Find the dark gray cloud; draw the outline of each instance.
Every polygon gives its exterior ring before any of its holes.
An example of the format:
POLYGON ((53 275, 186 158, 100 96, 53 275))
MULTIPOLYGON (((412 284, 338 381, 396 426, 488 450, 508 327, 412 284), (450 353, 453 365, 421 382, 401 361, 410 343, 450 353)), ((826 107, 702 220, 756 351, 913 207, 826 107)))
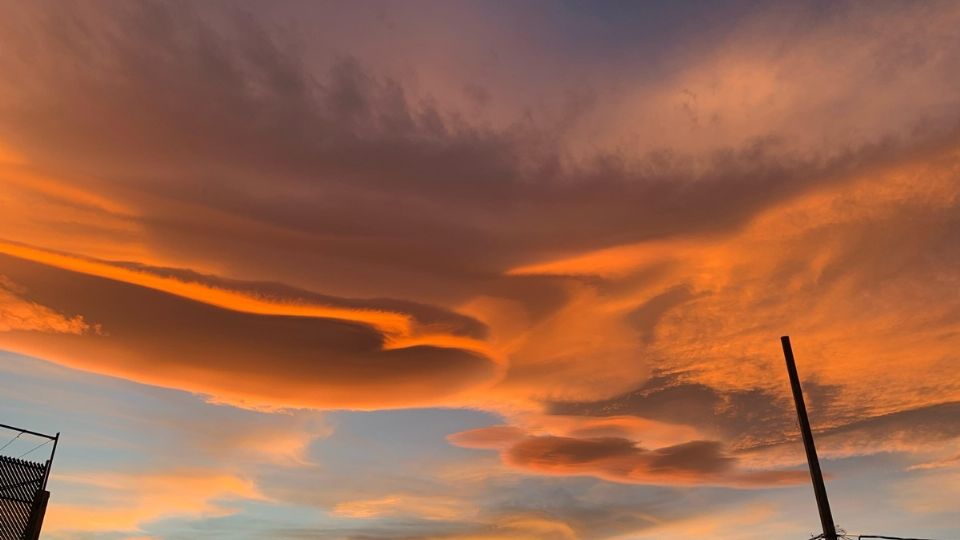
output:
MULTIPOLYGON (((759 390, 722 392, 701 384, 682 383, 671 377, 655 377, 636 390, 608 400, 581 403, 561 402, 551 404, 550 412, 558 415, 607 416, 634 415, 639 417, 693 426, 707 433, 713 433, 739 452, 754 453, 784 446, 797 447, 800 441, 793 404, 786 393, 774 396, 759 390)), ((946 402, 879 415, 834 408, 841 388, 804 380, 803 387, 820 449, 830 455, 861 454, 888 451, 912 451, 933 442, 950 441, 960 436, 960 403, 946 402)))
MULTIPOLYGON (((862 455, 883 452, 912 452, 925 448, 929 450, 941 444, 960 438, 960 402, 944 402, 885 414, 858 418, 824 429, 815 430, 819 448, 832 455, 862 455)), ((745 449, 746 452, 760 452, 785 445, 799 445, 796 437, 791 440, 770 444, 761 444, 745 449)))
POLYGON ((843 435, 859 433, 877 440, 893 436, 904 435, 923 440, 947 440, 960 436, 960 402, 946 402, 856 420, 837 427, 823 430, 824 436, 843 435))
MULTIPOLYGON (((677 376, 661 376, 651 378, 638 389, 610 399, 594 402, 555 402, 550 405, 550 413, 560 415, 603 416, 631 415, 666 422, 692 426, 718 437, 737 448, 779 441, 795 433, 795 414, 792 402, 786 392, 774 395, 760 389, 733 391, 720 391, 704 384, 683 382, 677 376)), ((811 416, 825 423, 834 423, 844 421, 830 406, 840 389, 819 384, 814 381, 802 381, 811 416)))

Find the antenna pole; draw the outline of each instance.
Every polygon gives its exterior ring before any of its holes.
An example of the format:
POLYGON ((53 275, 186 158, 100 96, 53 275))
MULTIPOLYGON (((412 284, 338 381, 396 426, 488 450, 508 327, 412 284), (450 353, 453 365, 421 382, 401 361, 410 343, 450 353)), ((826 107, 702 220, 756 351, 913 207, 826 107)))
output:
POLYGON ((823 540, 838 540, 837 533, 830 508, 826 490, 807 413, 789 336, 782 336, 781 341, 796 408, 799 423, 809 469, 823 529, 823 540))

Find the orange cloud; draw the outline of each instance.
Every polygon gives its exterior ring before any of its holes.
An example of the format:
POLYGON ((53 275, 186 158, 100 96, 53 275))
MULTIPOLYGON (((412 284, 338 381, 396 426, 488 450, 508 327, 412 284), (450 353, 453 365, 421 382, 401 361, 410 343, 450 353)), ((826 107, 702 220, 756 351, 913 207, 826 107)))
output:
MULTIPOLYGON (((794 333, 802 373, 826 392, 817 426, 839 430, 858 421, 960 400, 960 379, 941 376, 954 370, 960 322, 956 285, 957 139, 937 125, 921 135, 907 130, 951 106, 956 83, 942 41, 916 44, 936 61, 891 67, 887 55, 924 28, 943 38, 956 27, 957 10, 904 10, 876 41, 869 23, 850 33, 831 20, 795 49, 756 52, 754 30, 731 37, 733 43, 649 85, 624 84, 625 98, 596 100, 605 105, 562 133, 525 123, 502 130, 412 97, 405 86, 350 60, 315 73, 254 26, 216 29, 191 15, 156 7, 165 17, 132 9, 122 23, 93 9, 71 14, 86 23, 38 33, 43 17, 0 21, 19 53, 2 57, 0 128, 0 230, 0 270, 28 292, 0 292, 0 346, 86 370, 207 394, 212 401, 259 407, 376 408, 463 405, 501 412, 513 426, 451 437, 459 445, 496 448, 517 469, 548 474, 587 474, 620 482, 766 484, 785 479, 779 472, 742 472, 745 464, 774 469, 790 459, 755 447, 788 435, 778 421, 786 391, 776 336, 794 333), (698 423, 684 407, 657 405, 663 421, 630 410, 594 420, 547 414, 552 402, 620 404, 653 379, 709 393, 698 423), (71 34, 84 27, 115 29, 105 40, 71 34), (100 59, 80 70, 63 68, 79 57, 100 59), (837 110, 859 121, 835 130, 837 110), (739 429, 707 431, 719 416, 739 429), (912 111, 889 115, 914 96, 920 98, 912 111), (232 281, 230 277, 283 282, 279 285, 232 281), (342 297, 303 294, 306 287, 342 297), (151 31, 149 43, 131 27, 151 31), (892 85, 884 73, 902 73, 892 85)), ((869 448, 923 451, 884 425, 868 433, 886 440, 869 448)), ((291 436, 281 453, 302 459, 305 439, 291 436)), ((827 437, 824 453, 841 456, 840 437, 827 437)), ((938 423, 938 443, 956 436, 938 423)), ((856 9, 837 20, 860 22, 856 9)))
MULTIPOLYGON (((389 337, 366 323, 365 313, 375 318, 379 313, 368 311, 349 321, 318 316, 322 314, 345 314, 353 311, 277 302, 130 270, 101 263, 5 246, 6 250, 49 262, 61 263, 67 269, 0 254, 0 272, 25 285, 34 300, 60 313, 80 314, 103 331, 90 335, 44 334, 24 329, 0 333, 0 347, 86 369, 162 386, 170 386, 211 395, 218 401, 251 406, 284 407, 374 408, 439 403, 475 386, 487 384, 496 376, 497 364, 472 350, 422 343, 398 347, 390 346, 389 337), (211 303, 199 301, 209 291, 211 303), (217 303, 239 308, 227 309, 217 303)), ((401 315, 386 314, 383 320, 400 320, 401 315)))
POLYGON ((25 163, 25 158, 22 154, 0 141, 0 165, 19 165, 25 163))
POLYGON ((60 500, 48 510, 43 529, 53 535, 72 534, 95 531, 136 532, 141 530, 141 526, 158 519, 176 517, 224 516, 236 512, 229 502, 245 500, 264 500, 262 496, 250 480, 228 474, 203 471, 173 471, 167 474, 91 474, 80 476, 58 475, 57 482, 80 488, 85 495, 72 500, 60 500))
POLYGON ((744 472, 733 469, 737 459, 723 454, 720 443, 713 441, 693 441, 673 446, 649 450, 642 449, 627 439, 613 438, 577 438, 545 436, 527 438, 512 446, 504 454, 504 459, 509 465, 546 474, 571 475, 589 475, 619 482, 667 485, 724 485, 738 487, 764 487, 802 483, 809 479, 806 471, 776 471, 744 472))
POLYGON ((516 513, 498 516, 487 524, 475 526, 473 531, 467 532, 435 535, 431 534, 424 536, 424 540, 576 540, 582 537, 575 528, 561 519, 554 518, 550 516, 533 513, 516 513))
MULTIPOLYGON (((951 149, 857 177, 844 184, 821 188, 766 209, 731 235, 648 242, 601 250, 514 269, 516 274, 570 276, 596 291, 595 301, 579 310, 583 318, 598 314, 634 325, 636 362, 650 363, 682 384, 710 389, 717 397, 714 414, 722 413, 724 396, 757 391, 788 412, 787 389, 777 335, 794 334, 801 374, 809 381, 830 390, 829 406, 816 411, 815 422, 822 430, 839 427, 861 419, 953 402, 960 398, 960 380, 936 375, 951 371, 960 324, 960 304, 954 285, 959 277, 951 248, 957 237, 955 211, 960 195, 956 178, 957 151, 951 149)), ((872 441, 865 449, 903 448, 888 431, 889 442, 872 441)), ((755 418, 756 435, 782 438, 789 434, 768 432, 755 418)), ((624 382, 617 381, 608 386, 614 395, 624 382)), ((829 454, 838 437, 823 448, 829 454)), ((643 386, 637 376, 632 388, 643 386)))
POLYGON ((23 331, 33 331, 47 333, 81 334, 97 330, 91 327, 81 316, 68 317, 49 308, 22 298, 26 291, 4 276, 0 274, 0 332, 23 331))
POLYGON ((0 242, 0 253, 52 266, 66 270, 109 279, 149 288, 230 310, 253 314, 340 319, 367 324, 388 335, 404 335, 410 333, 410 319, 402 314, 376 311, 337 309, 337 307, 283 303, 193 282, 189 282, 90 260, 7 242, 0 242))
POLYGON ((648 446, 668 446, 682 443, 700 438, 698 430, 690 426, 647 419, 636 416, 574 416, 554 414, 519 414, 509 418, 516 425, 498 425, 452 434, 447 438, 457 446, 472 448, 502 449, 528 436, 555 435, 578 438, 599 438, 608 437, 641 440, 648 446))
POLYGON ((407 494, 394 494, 378 498, 343 502, 336 504, 332 510, 333 515, 362 519, 386 517, 417 517, 432 520, 455 520, 469 518, 475 513, 465 501, 450 497, 430 496, 422 496, 407 494))
POLYGON ((649 450, 641 447, 629 439, 615 436, 578 436, 532 435, 516 428, 505 426, 494 426, 450 435, 449 440, 456 445, 474 448, 498 448, 505 463, 519 469, 542 474, 563 475, 588 475, 616 482, 667 485, 721 485, 737 487, 763 487, 794 484, 807 481, 807 472, 783 470, 747 471, 738 469, 736 458, 724 452, 722 444, 716 441, 695 440, 649 450))

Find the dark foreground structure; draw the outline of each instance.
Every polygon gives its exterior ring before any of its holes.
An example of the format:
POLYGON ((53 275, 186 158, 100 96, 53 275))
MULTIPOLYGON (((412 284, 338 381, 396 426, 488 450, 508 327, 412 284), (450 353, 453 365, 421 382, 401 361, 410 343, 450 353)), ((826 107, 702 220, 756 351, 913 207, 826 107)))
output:
POLYGON ((0 424, 0 428, 16 435, 1 448, 5 449, 24 435, 40 438, 45 440, 19 456, 0 454, 0 540, 38 540, 50 494, 46 489, 53 458, 59 438, 59 433, 53 436, 0 424), (22 459, 34 451, 52 442, 51 454, 45 463, 22 459))
POLYGON ((924 539, 877 535, 855 535, 849 534, 837 527, 833 519, 828 499, 825 485, 809 420, 799 377, 789 336, 782 336, 781 341, 792 392, 797 413, 798 420, 819 513, 823 533, 809 540, 830 540, 875 539, 898 540, 930 540, 924 539))
POLYGON ((821 470, 813 436, 806 409, 799 377, 796 367, 789 336, 782 336, 781 340, 792 391, 797 413, 799 425, 820 517, 823 530, 822 538, 826 540, 838 540, 837 531, 832 515, 821 470))

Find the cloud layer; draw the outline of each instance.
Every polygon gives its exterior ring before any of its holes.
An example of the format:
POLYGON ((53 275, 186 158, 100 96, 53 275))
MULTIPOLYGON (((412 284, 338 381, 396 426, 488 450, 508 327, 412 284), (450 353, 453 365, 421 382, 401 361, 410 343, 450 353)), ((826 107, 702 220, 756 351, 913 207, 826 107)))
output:
POLYGON ((57 358, 65 363, 148 382, 212 395, 217 400, 259 406, 299 406, 363 408, 396 404, 430 404, 493 377, 495 364, 477 353, 448 347, 417 345, 387 348, 385 335, 362 321, 287 314, 269 315, 226 309, 153 289, 51 267, 0 254, 3 274, 23 285, 43 308, 33 310, 40 313, 81 313, 97 322, 98 334, 88 335, 83 319, 56 319, 63 329, 49 322, 37 327, 13 326, 0 334, 0 343, 8 348, 37 356, 57 358))
MULTIPOLYGON (((489 494, 543 480, 586 489, 767 488, 804 481, 777 337, 792 334, 822 452, 830 459, 894 455, 912 472, 956 466, 960 380, 954 376, 960 332, 960 110, 957 106, 960 10, 948 3, 769 4, 627 6, 604 3, 425 4, 410 8, 376 4, 31 3, 0 3, 0 261, 0 348, 89 372, 199 394, 208 402, 286 414, 295 409, 389 411, 418 407, 479 410, 496 416, 495 427, 450 427, 438 444, 477 461, 456 466, 484 507, 464 514, 449 471, 425 467, 422 480, 377 478, 378 489, 348 486, 310 498, 333 521, 315 526, 339 538, 607 538, 642 530, 675 530, 661 520, 714 524, 692 512, 648 516, 651 505, 624 507, 572 495, 547 511, 489 494)), ((279 471, 252 480, 230 471, 208 477, 170 468, 142 480, 165 494, 164 474, 198 484, 206 494, 188 506, 217 512, 213 498, 303 497, 295 473, 279 471)), ((283 451, 249 450, 271 464, 312 469, 308 435, 283 429, 283 451)), ((125 530, 163 511, 124 516, 125 530)))
POLYGON ((501 448, 504 462, 515 467, 544 474, 569 475, 589 475, 618 482, 669 485, 721 485, 741 487, 788 485, 802 482, 807 479, 806 471, 774 471, 752 472, 737 470, 737 459, 725 452, 720 441, 696 440, 654 449, 644 449, 630 439, 619 437, 576 437, 545 435, 531 435, 506 425, 453 434, 450 439, 456 445, 477 448, 501 448))

